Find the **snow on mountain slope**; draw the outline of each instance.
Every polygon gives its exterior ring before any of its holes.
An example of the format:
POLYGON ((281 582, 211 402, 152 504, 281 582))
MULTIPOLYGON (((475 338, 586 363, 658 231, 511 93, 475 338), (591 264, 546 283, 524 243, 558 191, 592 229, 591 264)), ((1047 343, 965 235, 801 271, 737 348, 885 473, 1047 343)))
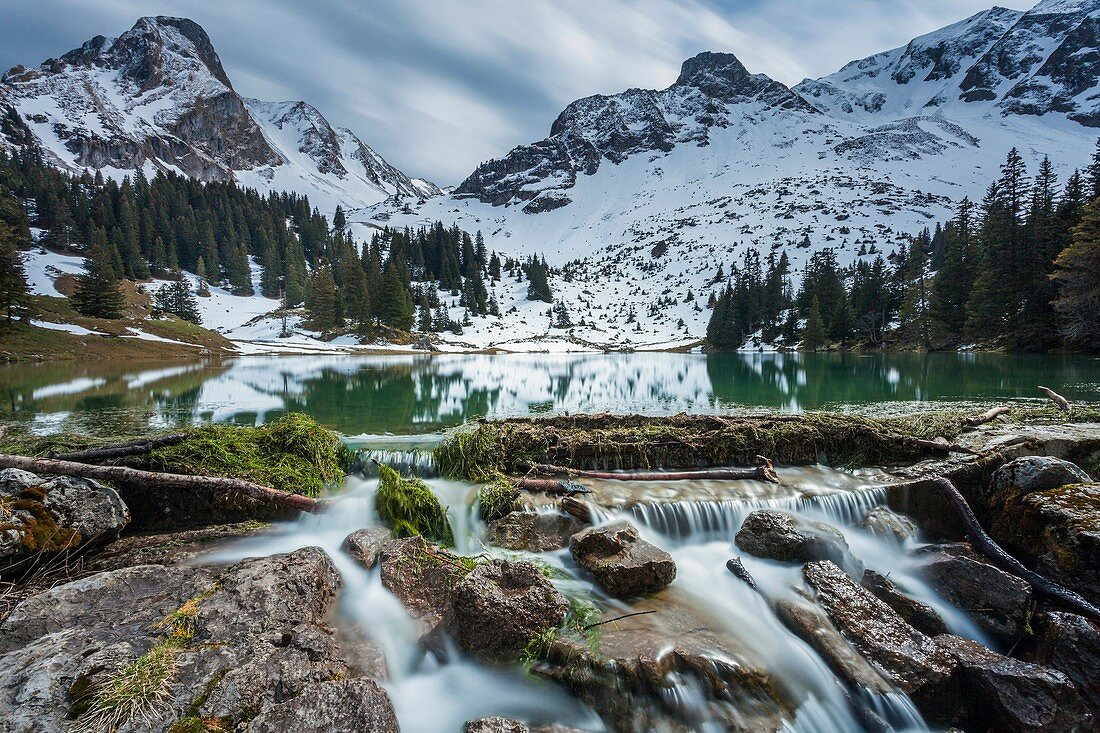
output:
POLYGON ((787 252, 797 272, 816 248, 833 247, 842 263, 851 263, 864 251, 888 254, 905 235, 947 219, 964 195, 979 200, 1010 148, 1016 146, 1034 171, 1041 157, 1048 154, 1062 178, 1087 161, 1097 134, 1096 104, 1100 97, 1099 0, 1046 0, 1027 12, 994 8, 914 40, 904 47, 850 63, 835 74, 790 89, 764 75, 750 73, 730 54, 704 53, 686 61, 676 82, 662 91, 632 89, 617 95, 584 98, 569 105, 552 125, 549 136, 479 166, 452 194, 423 202, 388 202, 352 212, 351 221, 403 227, 440 219, 483 232, 490 248, 517 257, 539 252, 570 274, 551 283, 573 312, 633 345, 676 337, 685 342, 703 335, 707 318, 697 318, 692 305, 705 297, 720 263, 728 270, 751 245, 763 254, 787 252), (810 248, 797 246, 807 236, 810 248))
POLYGON ((37 69, 13 68, 0 81, 0 149, 39 144, 54 165, 76 172, 89 167, 120 178, 140 167, 151 173, 158 169, 176 171, 205 181, 234 180, 262 191, 293 191, 307 195, 322 211, 331 212, 337 204, 363 207, 393 195, 421 197, 439 193, 432 183, 411 180, 347 130, 333 128, 318 110, 303 102, 269 103, 242 98, 234 89, 204 29, 188 19, 147 16, 115 40, 98 36, 58 59, 49 59, 37 69))

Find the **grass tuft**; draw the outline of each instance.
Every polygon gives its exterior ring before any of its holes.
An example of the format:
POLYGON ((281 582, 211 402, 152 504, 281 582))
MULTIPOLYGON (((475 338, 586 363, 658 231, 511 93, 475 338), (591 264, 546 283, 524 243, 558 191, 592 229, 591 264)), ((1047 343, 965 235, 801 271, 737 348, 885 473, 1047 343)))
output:
POLYGON ((379 464, 379 486, 375 498, 380 519, 391 527, 396 537, 419 535, 448 547, 454 546, 454 535, 445 509, 423 480, 415 478, 404 478, 389 465, 379 464))
POLYGON ((485 521, 493 521, 503 517, 515 509, 519 492, 509 480, 501 474, 495 479, 481 486, 478 492, 478 512, 481 519, 485 521))

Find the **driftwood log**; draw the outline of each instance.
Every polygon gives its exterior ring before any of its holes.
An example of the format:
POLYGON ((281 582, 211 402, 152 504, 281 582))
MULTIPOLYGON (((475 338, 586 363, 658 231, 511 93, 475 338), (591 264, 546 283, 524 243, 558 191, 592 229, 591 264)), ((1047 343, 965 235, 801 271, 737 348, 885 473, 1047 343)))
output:
POLYGON ((967 535, 975 549, 999 568, 1026 581, 1039 594, 1061 603, 1100 624, 1100 609, 1075 592, 1052 581, 1031 570, 1006 551, 985 532, 967 501, 950 480, 944 477, 935 477, 891 486, 891 488, 915 489, 932 487, 941 492, 958 514, 965 528, 967 535))
POLYGON ((544 493, 554 495, 572 496, 578 494, 587 494, 592 493, 591 489, 571 481, 562 481, 554 479, 544 479, 523 477, 512 479, 512 483, 517 489, 534 493, 544 493))
POLYGON ((722 468, 672 472, 608 472, 577 470, 549 464, 530 464, 526 467, 531 473, 545 475, 565 475, 570 477, 617 481, 636 481, 641 482, 654 481, 709 480, 755 480, 780 483, 770 460, 762 457, 763 463, 755 468, 722 468))
POLYGON ((575 497, 571 495, 565 495, 560 501, 560 507, 563 512, 575 518, 582 523, 589 524, 593 522, 594 513, 591 505, 586 501, 575 497))
POLYGON ((65 453, 50 453, 48 457, 52 459, 90 463, 96 463, 117 458, 145 454, 159 448, 174 445, 182 442, 187 439, 188 435, 183 433, 176 433, 97 448, 65 453))
POLYGON ((1007 414, 1011 411, 1009 407, 1005 406, 1000 406, 991 409, 986 412, 979 415, 966 418, 963 422, 969 426, 976 426, 988 423, 1003 415, 1007 414))
POLYGON ((92 479, 122 482, 137 485, 152 485, 184 489, 207 489, 229 494, 242 495, 261 502, 314 513, 324 507, 324 502, 308 497, 282 491, 239 479, 154 472, 118 466, 102 466, 49 458, 32 458, 14 455, 0 454, 0 468, 16 468, 40 474, 79 476, 92 479))
POLYGON ((1036 388, 1041 392, 1057 406, 1061 411, 1069 411, 1071 408, 1070 402, 1062 396, 1049 388, 1040 385, 1036 388))

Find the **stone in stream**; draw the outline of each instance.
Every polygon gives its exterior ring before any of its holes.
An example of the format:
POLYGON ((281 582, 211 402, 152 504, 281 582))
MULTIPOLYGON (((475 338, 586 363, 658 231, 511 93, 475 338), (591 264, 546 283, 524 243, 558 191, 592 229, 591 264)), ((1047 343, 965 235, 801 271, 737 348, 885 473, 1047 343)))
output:
POLYGON ((887 577, 871 569, 865 569, 861 579, 861 585, 897 612, 909 624, 926 635, 935 636, 949 632, 947 625, 937 611, 932 607, 905 594, 887 577))
POLYGON ((530 727, 521 721, 500 717, 489 717, 467 722, 464 727, 464 733, 585 733, 581 731, 556 724, 530 727))
POLYGON ((993 730, 1006 733, 1029 733, 1033 731, 1048 733, 1087 733, 1094 730, 1092 717, 1070 679, 1060 671, 1011 658, 992 651, 973 641, 955 636, 946 635, 935 638, 935 644, 947 653, 955 663, 960 706, 956 714, 956 723, 970 730, 993 730))
POLYGON ((445 549, 427 542, 422 536, 392 540, 384 545, 379 555, 380 574, 383 585, 399 599, 420 625, 423 639, 439 633, 450 620, 453 611, 451 590, 467 571, 457 556, 445 549))
POLYGON ((573 536, 570 545, 572 557, 583 568, 591 573, 599 585, 611 595, 620 598, 654 593, 668 586, 676 578, 676 566, 669 553, 641 539, 635 527, 627 522, 618 522, 605 526, 587 528, 573 536))
POLYGON ((1028 658, 1036 662, 1050 666, 1064 673, 1072 680, 1082 697, 1090 708, 1095 721, 1100 721, 1100 627, 1081 616, 1064 612, 1053 611, 1037 615, 1034 625, 1036 629, 1035 644, 1028 658))
POLYGON ((918 535, 918 528, 915 522, 909 517, 896 512, 888 507, 880 505, 871 508, 859 525, 880 537, 895 539, 899 542, 903 542, 918 535))
POLYGON ((130 510, 114 489, 91 479, 63 476, 46 479, 20 469, 3 469, 0 475, 0 574, 15 574, 32 562, 39 562, 53 555, 108 543, 118 537, 131 519, 130 510))
POLYGON ((341 546, 343 550, 364 567, 370 569, 376 565, 383 548, 392 538, 392 533, 388 528, 377 524, 369 527, 357 530, 346 537, 341 546))
POLYGON ((978 554, 966 542, 925 546, 914 553, 920 574, 937 592, 953 605, 965 611, 978 627, 1002 644, 1009 645, 1025 633, 1031 612, 1032 591, 1028 583, 995 567, 978 554))
POLYGON ((806 562, 818 560, 831 560, 841 565, 848 566, 854 564, 843 536, 840 531, 825 523, 801 518, 784 511, 770 510, 755 510, 748 515, 736 535, 736 543, 741 550, 756 557, 792 562, 806 562))
POLYGON ((495 546, 517 551, 544 552, 558 550, 569 545, 571 536, 583 528, 582 523, 574 517, 556 512, 530 512, 514 511, 488 524, 488 542, 495 546))
POLYGON ((478 566, 458 581, 453 588, 453 611, 452 634, 462 649, 478 657, 489 660, 506 662, 518 659, 533 638, 547 629, 556 629, 563 623, 570 604, 532 563, 494 560, 478 566))
POLYGON ((88 723, 101 689, 137 669, 161 669, 151 659, 163 660, 165 672, 149 687, 157 697, 146 715, 136 715, 122 727, 132 733, 163 731, 175 725, 189 731, 206 719, 228 729, 252 732, 295 729, 305 731, 366 730, 397 731, 397 724, 387 695, 365 676, 381 675, 382 669, 349 668, 334 630, 326 624, 341 581, 335 567, 321 549, 307 548, 284 555, 245 560, 227 568, 149 565, 99 573, 38 593, 19 604, 0 628, 0 715, 5 733, 67 730, 88 723), (309 725, 297 725, 319 712, 348 708, 339 719, 353 721, 348 728, 334 728, 318 717, 309 725))
POLYGON ((1038 491, 1045 491, 1069 484, 1089 483, 1091 479, 1085 471, 1075 464, 1058 458, 1046 456, 1028 456, 1015 459, 1003 465, 995 471, 987 489, 978 488, 980 499, 988 505, 997 495, 1007 491, 1013 491, 1026 494, 1038 491))

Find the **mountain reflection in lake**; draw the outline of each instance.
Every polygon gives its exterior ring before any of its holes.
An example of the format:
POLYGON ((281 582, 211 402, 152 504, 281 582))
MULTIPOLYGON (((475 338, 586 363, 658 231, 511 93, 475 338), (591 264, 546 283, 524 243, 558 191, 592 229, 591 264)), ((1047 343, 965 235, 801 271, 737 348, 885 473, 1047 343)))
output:
POLYGON ((269 356, 186 362, 67 362, 0 366, 0 422, 29 422, 40 433, 58 430, 143 432, 208 421, 250 424, 266 422, 290 411, 303 411, 344 434, 422 434, 458 425, 469 419, 560 412, 674 413, 774 409, 789 411, 832 409, 878 410, 904 408, 926 409, 960 401, 984 402, 1037 397, 1036 384, 1052 386, 1072 400, 1100 401, 1100 360, 1094 357, 987 354, 717 354, 637 353, 629 354, 544 354, 395 356, 269 356))

